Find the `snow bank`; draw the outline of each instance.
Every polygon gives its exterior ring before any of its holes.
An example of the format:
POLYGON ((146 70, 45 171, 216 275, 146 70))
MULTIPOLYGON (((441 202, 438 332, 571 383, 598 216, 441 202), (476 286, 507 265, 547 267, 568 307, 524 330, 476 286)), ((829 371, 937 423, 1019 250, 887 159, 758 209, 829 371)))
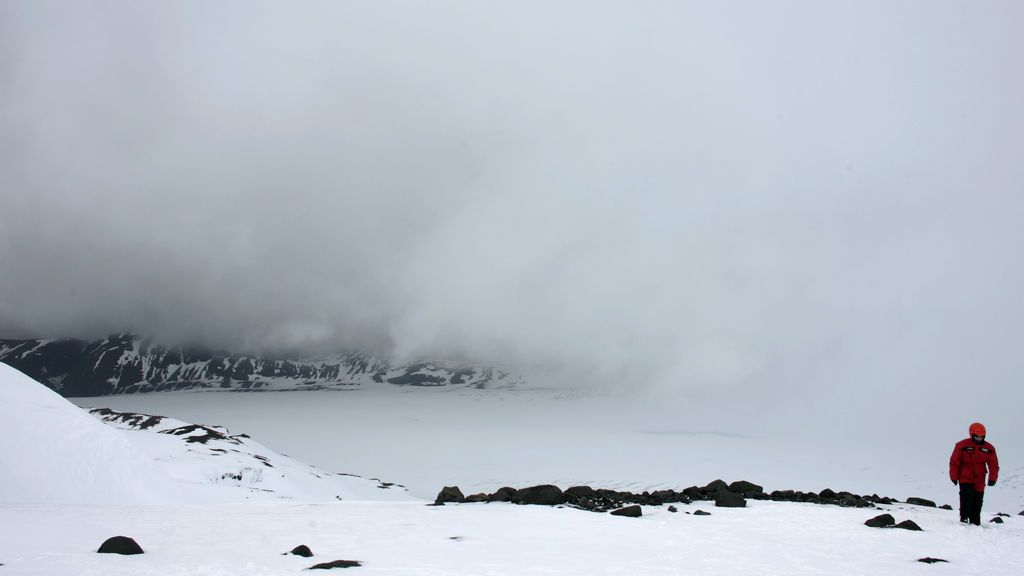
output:
POLYGON ((154 461, 131 444, 121 432, 102 423, 46 387, 5 364, 0 363, 0 503, 135 504, 170 503, 181 499, 180 490, 159 468, 154 461))
POLYGON ((243 434, 231 435, 225 427, 192 425, 183 421, 156 417, 160 424, 144 427, 121 423, 112 414, 105 423, 99 413, 95 417, 15 369, 0 363, 0 503, 95 504, 205 504, 268 500, 287 500, 306 502, 413 499, 403 487, 351 475, 327 473, 271 450, 243 434), (211 439, 195 438, 211 434, 211 439))

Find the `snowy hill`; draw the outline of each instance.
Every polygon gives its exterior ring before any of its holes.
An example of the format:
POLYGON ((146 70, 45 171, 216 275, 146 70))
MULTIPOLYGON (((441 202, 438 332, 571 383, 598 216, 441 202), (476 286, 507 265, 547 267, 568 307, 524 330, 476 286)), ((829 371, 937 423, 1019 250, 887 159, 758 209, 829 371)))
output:
POLYGON ((188 485, 219 488, 216 500, 284 499, 311 502, 330 500, 411 500, 404 487, 347 474, 327 473, 270 450, 245 434, 233 435, 224 427, 199 425, 160 416, 116 411, 99 407, 90 411, 92 415, 114 427, 124 430, 131 441, 156 460, 173 479, 188 485))
POLYGON ((353 352, 317 359, 268 358, 219 352, 196 347, 169 347, 156 344, 132 334, 123 333, 93 342, 72 339, 30 340, 0 340, 0 360, 45 384, 65 397, 80 397, 145 392, 195 389, 266 390, 299 390, 345 388, 386 384, 401 386, 449 386, 482 388, 510 383, 513 379, 506 373, 487 366, 425 361, 392 366, 383 358, 362 352, 353 352))
POLYGON ((131 443, 122 432, 104 424, 45 387, 8 366, 0 363, 0 499, 2 503, 34 502, 89 504, 112 503, 168 503, 181 500, 184 496, 178 486, 160 470, 156 462, 131 443))
POLYGON ((157 416, 98 410, 90 415, 46 387, 6 365, 0 363, 0 503, 131 504, 203 503, 285 499, 312 502, 330 500, 410 500, 410 496, 399 486, 343 474, 327 473, 272 451, 245 435, 231 435, 226 428, 196 425, 157 416))

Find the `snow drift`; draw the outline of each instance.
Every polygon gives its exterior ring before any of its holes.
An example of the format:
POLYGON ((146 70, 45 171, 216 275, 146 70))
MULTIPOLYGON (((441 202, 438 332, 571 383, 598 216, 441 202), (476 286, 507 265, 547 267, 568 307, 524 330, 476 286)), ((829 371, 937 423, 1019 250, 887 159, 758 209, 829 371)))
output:
POLYGON ((131 504, 171 503, 182 499, 181 489, 150 458, 128 441, 121 432, 102 423, 46 387, 5 364, 0 364, 0 503, 131 504))
POLYGON ((244 434, 231 434, 225 427, 197 425, 165 417, 100 410, 91 415, 43 385, 0 362, 0 503, 93 504, 168 504, 238 502, 250 500, 288 500, 306 502, 349 500, 412 500, 404 487, 345 474, 328 473, 272 451, 244 434))

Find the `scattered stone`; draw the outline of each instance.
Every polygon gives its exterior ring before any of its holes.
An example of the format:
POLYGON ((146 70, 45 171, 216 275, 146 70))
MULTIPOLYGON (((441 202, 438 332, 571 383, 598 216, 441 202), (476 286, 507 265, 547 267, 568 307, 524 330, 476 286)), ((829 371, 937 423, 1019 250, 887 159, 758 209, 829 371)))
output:
POLYGON ((929 507, 936 508, 936 503, 930 500, 914 497, 909 497, 906 502, 909 504, 929 507))
POLYGON ((361 561, 347 560, 337 560, 331 562, 318 564, 310 567, 309 569, 322 569, 345 568, 362 566, 361 561))
POLYGON ((305 557, 312 557, 313 554, 308 546, 304 545, 299 545, 292 549, 288 554, 290 554, 305 557))
POLYGON ((990 520, 991 523, 995 523, 1000 524, 1004 523, 1004 522, 1001 517, 999 517, 997 516, 990 520))
POLYGON ((746 507, 746 500, 740 495, 727 490, 720 490, 717 494, 715 500, 715 507, 746 507))
POLYGON ((540 485, 518 490, 512 497, 511 501, 516 504, 549 505, 556 505, 564 503, 564 498, 562 490, 553 485, 540 485))
POLYGON ((928 557, 918 559, 918 562, 926 563, 931 564, 940 562, 947 563, 949 562, 943 559, 928 557))
POLYGON ((822 499, 832 499, 836 497, 836 492, 828 488, 826 488, 819 493, 819 497, 822 499))
POLYGON ((491 494, 488 500, 490 502, 510 502, 517 489, 509 487, 503 487, 491 494))
POLYGON ((886 513, 872 518, 864 522, 867 527, 882 528, 892 526, 895 524, 895 518, 890 514, 886 513))
POLYGON ((923 531, 921 527, 917 524, 911 520, 905 520, 891 527, 894 528, 909 530, 914 531, 923 531))
POLYGON ((460 503, 467 501, 461 490, 456 486, 445 486, 439 493, 435 500, 435 504, 444 504, 449 502, 460 503))
POLYGON ((1021 516, 1024 516, 1024 511, 1022 511, 1018 514, 1021 516))
POLYGON ((669 513, 677 513, 678 511, 678 509, 674 506, 670 505, 667 509, 669 513))
POLYGON ((1005 513, 1000 512, 996 514, 996 516, 1003 517, 1010 517, 1010 515, 1005 513))
POLYGON ((144 552, 137 542, 131 538, 123 536, 116 536, 106 540, 97 551, 99 553, 111 553, 125 555, 143 554, 144 552))
POLYGON ((938 508, 945 510, 953 510, 952 506, 948 504, 945 504, 941 506, 938 508))
POLYGON ((703 511, 704 510, 697 510, 692 514, 695 516, 706 516, 711 515, 711 513, 703 511))
POLYGON ((612 515, 630 517, 642 517, 642 508, 638 505, 633 505, 611 511, 610 514, 612 515))
POLYGON ((471 503, 477 503, 488 502, 490 495, 485 493, 478 493, 466 497, 464 502, 471 503))

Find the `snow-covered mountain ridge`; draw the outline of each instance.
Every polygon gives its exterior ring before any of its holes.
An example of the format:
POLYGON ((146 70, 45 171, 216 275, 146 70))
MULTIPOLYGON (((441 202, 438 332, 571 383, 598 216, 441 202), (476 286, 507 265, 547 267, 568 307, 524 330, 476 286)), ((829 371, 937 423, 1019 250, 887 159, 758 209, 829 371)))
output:
POLYGON ((385 384, 401 386, 452 386, 481 388, 512 383, 514 379, 506 372, 480 365, 425 361, 394 365, 382 358, 365 352, 348 352, 325 358, 309 359, 274 358, 218 352, 196 347, 170 347, 157 344, 133 334, 123 333, 92 342, 75 339, 0 340, 0 360, 67 397, 97 396, 146 392, 203 389, 230 390, 295 390, 338 389, 385 384))

